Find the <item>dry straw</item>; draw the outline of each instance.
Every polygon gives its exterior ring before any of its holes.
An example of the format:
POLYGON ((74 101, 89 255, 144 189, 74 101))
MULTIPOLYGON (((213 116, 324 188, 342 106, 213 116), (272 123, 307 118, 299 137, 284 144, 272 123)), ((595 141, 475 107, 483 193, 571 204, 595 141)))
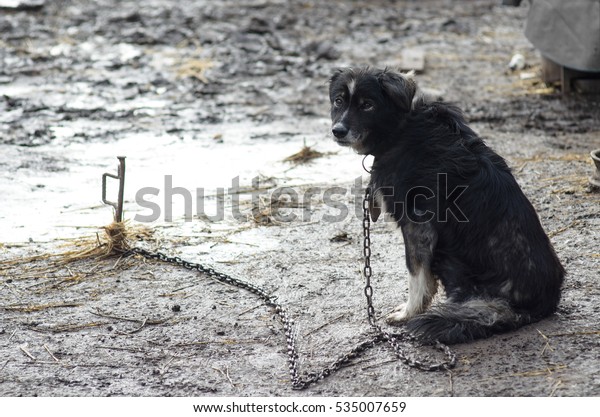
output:
POLYGON ((134 240, 148 240, 152 238, 152 230, 146 226, 140 225, 130 225, 128 221, 123 222, 114 222, 106 226, 100 228, 104 233, 99 232, 94 236, 79 237, 74 239, 68 239, 63 246, 63 250, 57 253, 48 253, 6 260, 0 263, 0 271, 11 268, 17 265, 40 261, 45 261, 49 273, 54 268, 59 268, 74 262, 84 260, 101 260, 116 256, 120 257, 130 249, 134 240))

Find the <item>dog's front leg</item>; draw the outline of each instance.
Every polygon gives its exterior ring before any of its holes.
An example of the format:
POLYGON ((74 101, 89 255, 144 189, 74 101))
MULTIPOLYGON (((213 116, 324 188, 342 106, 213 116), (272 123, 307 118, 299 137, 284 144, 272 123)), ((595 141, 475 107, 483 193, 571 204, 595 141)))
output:
POLYGON ((406 303, 399 306, 391 314, 387 316, 386 321, 390 324, 398 324, 404 322, 417 315, 425 311, 430 304, 437 291, 437 282, 427 267, 422 266, 417 269, 416 273, 409 273, 408 282, 408 299, 406 303))
POLYGON ((430 268, 434 246, 437 240, 435 232, 429 224, 415 224, 411 223, 402 227, 402 231, 404 239, 406 252, 406 261, 409 272, 408 283, 408 301, 394 310, 394 312, 387 316, 386 320, 388 324, 400 324, 417 315, 425 311, 430 304, 437 291, 437 281, 431 272, 430 268))

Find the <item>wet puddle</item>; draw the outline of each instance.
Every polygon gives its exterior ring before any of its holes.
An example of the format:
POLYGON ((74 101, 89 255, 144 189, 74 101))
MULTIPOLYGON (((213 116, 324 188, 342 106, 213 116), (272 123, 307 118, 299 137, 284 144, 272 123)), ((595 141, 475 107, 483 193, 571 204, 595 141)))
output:
MULTIPOLYGON (((117 174, 118 156, 126 156, 125 218, 165 230, 166 235, 190 235, 207 227, 232 231, 246 223, 235 217, 231 203, 231 194, 240 194, 240 211, 247 216, 253 186, 265 193, 291 186, 300 194, 305 186, 347 185, 363 173, 359 157, 347 149, 341 149, 327 136, 328 120, 322 120, 323 134, 300 135, 287 133, 286 125, 258 126, 247 123, 226 126, 220 125, 204 132, 201 138, 189 139, 169 135, 153 136, 149 132, 130 134, 115 142, 72 143, 72 128, 58 127, 54 128, 57 138, 51 144, 33 148, 7 147, 8 156, 17 160, 32 159, 48 166, 22 164, 0 175, 0 185, 10 197, 11 203, 0 206, 0 232, 6 243, 34 241, 38 242, 80 236, 88 228, 95 228, 110 223, 113 209, 101 203, 101 177, 104 172, 117 174), (324 155, 304 164, 296 164, 283 160, 301 149, 306 144, 324 155), (228 203, 219 209, 217 203, 219 192, 228 195, 228 203), (45 159, 39 160, 36 154, 43 154, 45 159), (242 193, 234 191, 238 186, 242 193)), ((116 202, 119 181, 108 179, 107 198, 116 202)))

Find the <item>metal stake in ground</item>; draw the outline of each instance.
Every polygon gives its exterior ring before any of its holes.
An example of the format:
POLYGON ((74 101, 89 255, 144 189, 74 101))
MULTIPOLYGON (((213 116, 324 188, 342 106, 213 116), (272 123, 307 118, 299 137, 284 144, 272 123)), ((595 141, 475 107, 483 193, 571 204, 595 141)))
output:
POLYGON ((114 218, 116 223, 121 223, 123 219, 123 200, 124 194, 125 172, 125 156, 118 156, 119 163, 118 170, 118 174, 116 175, 108 173, 104 173, 102 176, 102 200, 104 204, 110 205, 115 208, 115 213, 114 218), (118 199, 116 203, 106 199, 106 181, 107 177, 115 178, 119 180, 119 184, 118 199))

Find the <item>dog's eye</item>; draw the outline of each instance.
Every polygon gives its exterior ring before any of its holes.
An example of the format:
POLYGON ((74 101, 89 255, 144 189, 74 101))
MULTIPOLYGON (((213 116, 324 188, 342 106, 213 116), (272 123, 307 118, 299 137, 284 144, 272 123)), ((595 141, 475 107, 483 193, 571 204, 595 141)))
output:
POLYGON ((371 111, 374 109, 374 105, 373 102, 369 101, 365 101, 361 106, 361 110, 366 111, 371 111))
POLYGON ((335 98, 334 102, 334 106, 337 107, 338 107, 342 106, 344 101, 343 100, 341 97, 336 97, 338 98, 335 98))

